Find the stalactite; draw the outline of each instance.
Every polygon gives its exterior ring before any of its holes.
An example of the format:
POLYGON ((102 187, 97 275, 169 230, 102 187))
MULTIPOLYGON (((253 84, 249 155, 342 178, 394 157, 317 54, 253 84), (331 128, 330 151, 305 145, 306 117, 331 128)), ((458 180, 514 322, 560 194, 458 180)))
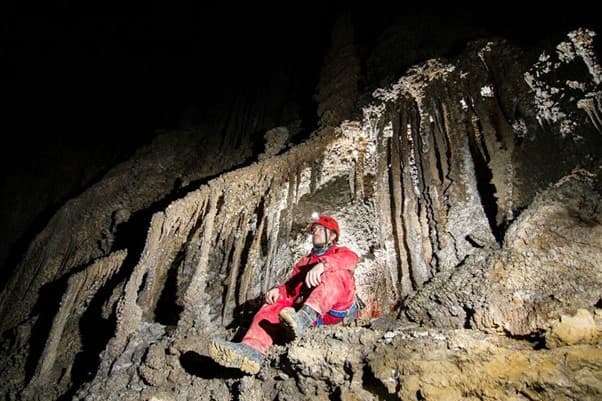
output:
POLYGON ((577 107, 582 110, 586 112, 592 124, 597 131, 602 134, 602 92, 592 93, 589 97, 579 100, 577 103, 577 107))
POLYGON ((220 237, 224 238, 223 239, 223 254, 224 256, 219 270, 221 274, 225 274, 228 270, 230 260, 230 256, 233 250, 234 244, 235 246, 234 236, 232 233, 233 225, 226 225, 222 231, 218 235, 215 242, 220 244, 220 237))
POLYGON ((239 279, 241 260, 241 256, 245 247, 245 245, 249 229, 248 225, 249 219, 247 215, 243 213, 240 213, 236 227, 234 251, 230 264, 230 268, 226 293, 224 300, 224 306, 222 314, 222 323, 232 318, 231 311, 235 304, 235 292, 239 279))
POLYGON ((303 192, 301 187, 304 181, 303 177, 305 169, 305 166, 301 165, 296 168, 295 172, 295 176, 293 181, 291 181, 295 183, 294 189, 294 193, 295 195, 294 200, 295 204, 299 202, 299 200, 301 197, 303 192))
POLYGON ((408 255, 410 275, 414 290, 422 287, 427 278, 427 271, 423 257, 421 226, 419 218, 419 207, 420 191, 419 187, 417 166, 415 158, 415 143, 413 139, 414 134, 413 129, 412 122, 415 122, 413 115, 414 110, 412 106, 407 103, 403 103, 405 107, 400 110, 401 149, 403 201, 402 208, 402 221, 404 233, 404 241, 408 255))
POLYGON ((201 300, 203 288, 204 288, 209 262, 209 254, 213 238, 215 219, 218 212, 218 202, 223 196, 221 180, 213 180, 206 189, 207 195, 210 199, 203 221, 201 241, 198 260, 189 284, 184 295, 183 303, 185 308, 183 315, 186 324, 191 325, 200 317, 194 315, 194 310, 201 300))
POLYGON ((354 194, 356 199, 364 199, 366 195, 365 185, 364 180, 367 174, 365 166, 367 162, 366 157, 367 140, 363 137, 359 137, 357 143, 357 155, 356 159, 355 182, 355 186, 356 190, 354 194))
POLYGON ((355 163, 350 166, 350 167, 348 171, 347 178, 347 180, 349 188, 349 193, 353 195, 351 196, 354 197, 356 192, 356 179, 355 181, 356 173, 356 165, 355 163))
POLYGON ((165 214, 161 212, 153 214, 147 236, 145 247, 140 259, 133 271, 124 289, 124 293, 118 303, 116 310, 116 324, 115 335, 109 349, 109 353, 114 357, 118 356, 123 349, 126 343, 128 335, 133 331, 137 329, 138 325, 142 318, 142 308, 137 304, 138 292, 149 267, 153 262, 154 254, 154 250, 158 248, 159 238, 162 225, 165 219, 165 214))
POLYGON ((311 168, 310 191, 311 193, 315 192, 319 186, 321 179, 322 161, 317 154, 316 155, 311 162, 311 168))
POLYGON ((439 268, 437 253, 440 248, 438 226, 438 218, 440 211, 441 205, 439 201, 439 189, 442 184, 441 180, 442 174, 440 170, 440 154, 434 128, 434 120, 432 117, 432 112, 428 112, 429 117, 428 122, 421 120, 421 128, 424 132, 423 134, 431 137, 432 144, 429 148, 428 152, 422 154, 420 162, 420 178, 423 188, 421 207, 421 216, 423 240, 423 248, 425 251, 425 259, 430 268, 428 275, 429 277, 435 274, 439 268))
POLYGON ((481 119, 487 122, 486 128, 484 131, 484 144, 490 156, 488 164, 492 174, 491 183, 495 186, 498 210, 496 221, 498 227, 503 225, 509 220, 509 216, 512 212, 512 177, 508 168, 512 166, 512 156, 514 149, 514 133, 511 125, 504 114, 496 96, 490 96, 477 101, 477 112, 482 116, 481 119))
POLYGON ((262 286, 262 290, 265 294, 270 286, 269 282, 271 277, 272 277, 275 260, 277 256, 277 250, 279 237, 280 223, 280 214, 281 208, 276 206, 280 203, 279 194, 272 192, 269 199, 268 206, 268 212, 266 213, 268 216, 267 223, 268 245, 268 251, 266 259, 266 267, 265 265, 266 272, 265 279, 262 286))
MULTIPOLYGON (((377 201, 376 201, 381 230, 379 230, 380 244, 384 249, 386 274, 384 276, 386 290, 379 294, 374 294, 374 297, 380 296, 386 298, 378 300, 384 305, 389 305, 391 300, 396 300, 400 298, 400 292, 398 286, 397 268, 398 266, 395 248, 395 242, 388 233, 393 232, 391 221, 392 215, 390 200, 387 191, 389 187, 390 183, 388 164, 388 157, 379 159, 377 167, 377 178, 376 185, 377 201)), ((389 138, 379 134, 378 140, 377 149, 388 149, 389 138)))
MULTIPOLYGON (((72 364, 76 353, 79 349, 72 344, 64 350, 59 350, 60 343, 63 339, 64 331, 67 325, 76 326, 90 300, 121 267, 128 251, 121 250, 97 261, 80 272, 69 277, 66 290, 61 300, 59 311, 54 317, 43 352, 39 359, 35 373, 28 386, 46 385, 52 379, 51 372, 54 367, 57 356, 61 352, 70 354, 72 364)), ((72 366, 63 366, 62 369, 70 370, 72 366)))
POLYGON ((458 172, 455 167, 457 165, 459 156, 452 151, 457 146, 452 136, 454 128, 452 117, 447 101, 451 99, 445 99, 441 104, 441 111, 439 119, 441 122, 441 131, 445 139, 446 146, 447 172, 445 179, 447 184, 443 188, 443 195, 445 203, 445 212, 446 220, 443 229, 450 241, 448 267, 455 267, 457 263, 461 261, 462 257, 458 250, 457 241, 452 230, 453 226, 450 223, 450 212, 456 197, 453 190, 460 180, 458 176, 458 172))
POLYGON ((148 266, 146 274, 145 287, 139 291, 137 302, 143 311, 143 317, 150 321, 154 320, 156 307, 165 285, 168 272, 177 254, 184 246, 189 237, 190 232, 198 220, 200 199, 199 194, 194 192, 186 197, 170 204, 165 210, 165 218, 161 226, 157 249, 153 251, 154 255, 152 265, 148 266))
MULTIPOLYGON (((249 250, 248 255, 242 274, 240 282, 240 289, 238 299, 238 303, 242 305, 249 297, 249 292, 251 280, 256 277, 256 268, 259 262, 263 259, 261 253, 261 241, 265 228, 268 214, 263 211, 262 216, 249 250)), ((262 201, 266 201, 263 198, 262 201)))
POLYGON ((425 177, 425 169, 429 154, 431 146, 425 140, 425 136, 428 131, 425 126, 427 121, 424 103, 424 98, 412 108, 411 119, 411 125, 416 128, 409 133, 412 138, 415 150, 413 153, 416 173, 415 182, 415 191, 419 194, 416 198, 416 207, 417 205, 416 217, 419 223, 418 228, 419 237, 422 256, 422 267, 420 280, 424 283, 432 276, 429 267, 432 260, 432 246, 430 242, 429 222, 427 216, 428 181, 425 177))
POLYGON ((287 199, 285 215, 286 215, 286 236, 291 232, 293 223, 293 217, 296 203, 298 202, 299 176, 297 172, 297 167, 288 165, 288 182, 285 184, 288 186, 287 191, 287 199))
POLYGON ((432 102, 433 124, 431 132, 433 137, 433 145, 430 159, 434 165, 432 169, 431 181, 433 184, 430 189, 431 195, 429 199, 432 209, 433 219, 432 223, 433 227, 432 231, 433 243, 436 250, 435 254, 438 260, 437 268, 440 270, 447 267, 445 261, 447 258, 442 257, 444 251, 449 248, 449 244, 450 240, 445 229, 447 217, 446 201, 444 195, 445 188, 449 186, 449 182, 447 178, 449 167, 447 157, 447 150, 446 146, 445 135, 442 131, 442 126, 439 106, 434 102, 432 102))
MULTIPOLYGON (((165 212, 160 212, 153 215, 147 237, 145 246, 139 261, 132 273, 117 307, 117 318, 115 335, 109 346, 110 353, 113 357, 117 357, 125 345, 129 335, 138 328, 144 313, 150 319, 156 305, 156 300, 160 293, 161 286, 154 286, 153 274, 156 269, 165 269, 172 260, 176 253, 189 236, 189 232, 195 225, 200 215, 204 213, 207 203, 206 199, 209 195, 204 191, 196 191, 177 202, 170 205, 165 212), (145 288, 140 288, 146 278, 145 288)), ((214 196, 211 200, 212 209, 208 213, 214 212, 218 197, 214 196)), ((189 300, 190 290, 190 285, 184 297, 189 300)), ((205 221, 204 227, 208 226, 210 221, 205 221)), ((205 256, 202 252, 201 256, 205 256)))
POLYGON ((398 258, 397 262, 399 266, 399 275, 396 275, 395 282, 399 282, 401 286, 400 296, 404 298, 413 292, 411 281, 409 258, 408 251, 406 247, 406 234, 403 225, 402 215, 403 213, 403 205, 405 201, 405 195, 403 185, 402 165, 401 156, 401 143, 402 142, 398 117, 393 120, 391 129, 392 133, 389 152, 390 162, 390 187, 389 192, 392 197, 391 207, 392 225, 395 241, 396 253, 398 258))

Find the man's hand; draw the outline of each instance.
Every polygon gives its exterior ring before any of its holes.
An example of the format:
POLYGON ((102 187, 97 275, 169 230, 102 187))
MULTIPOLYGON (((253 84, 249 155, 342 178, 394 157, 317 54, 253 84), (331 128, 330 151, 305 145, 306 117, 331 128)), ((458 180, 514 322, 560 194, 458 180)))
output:
POLYGON ((308 287, 312 288, 317 286, 321 283, 320 277, 324 271, 325 267, 323 263, 321 262, 317 264, 312 268, 312 269, 308 271, 306 276, 305 283, 308 287))
POLYGON ((272 304, 278 300, 280 296, 280 292, 278 287, 276 287, 271 289, 267 292, 265 296, 265 300, 267 304, 272 304))

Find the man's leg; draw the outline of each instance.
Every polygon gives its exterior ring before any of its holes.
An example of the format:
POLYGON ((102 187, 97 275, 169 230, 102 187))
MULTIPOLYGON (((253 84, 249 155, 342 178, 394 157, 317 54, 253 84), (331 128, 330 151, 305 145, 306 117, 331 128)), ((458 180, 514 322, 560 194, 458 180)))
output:
POLYGON ((264 304, 254 317, 250 326, 242 340, 242 343, 246 344, 264 355, 272 345, 274 340, 282 331, 278 315, 280 311, 286 307, 292 306, 291 300, 279 300, 272 304, 264 304))
POLYGON ((247 373, 252 374, 258 373, 263 362, 264 355, 273 343, 274 339, 282 330, 279 324, 278 315, 279 311, 292 304, 289 300, 282 300, 272 304, 264 304, 256 314, 250 326, 241 343, 237 343, 221 340, 214 340, 210 346, 209 353, 213 360, 223 366, 237 368, 247 373))
POLYGON ((302 337, 305 333, 306 329, 317 320, 320 316, 324 316, 324 323, 329 324, 335 324, 341 321, 343 318, 337 318, 329 319, 327 314, 331 309, 344 310, 350 308, 353 303, 355 294, 355 285, 353 276, 351 272, 344 270, 331 272, 324 273, 321 277, 321 282, 311 293, 306 300, 302 308, 296 312, 294 308, 289 307, 282 310, 279 315, 280 320, 288 335, 292 338, 302 337))
POLYGON ((324 273, 321 277, 321 282, 311 293, 306 300, 304 304, 315 310, 319 315, 323 316, 333 309, 338 310, 345 310, 351 307, 353 303, 355 295, 355 283, 352 273, 346 270, 339 270, 337 271, 324 273))

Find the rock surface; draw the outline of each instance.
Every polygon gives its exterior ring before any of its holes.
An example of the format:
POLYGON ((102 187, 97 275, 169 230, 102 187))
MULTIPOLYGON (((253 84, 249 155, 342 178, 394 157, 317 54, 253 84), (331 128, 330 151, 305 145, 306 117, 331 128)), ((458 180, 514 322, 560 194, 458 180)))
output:
POLYGON ((545 330, 550 319, 559 319, 561 315, 583 308, 594 309, 600 302, 602 283, 602 267, 600 263, 602 252, 602 195, 600 191, 600 173, 596 176, 582 170, 566 177, 536 197, 531 206, 514 221, 507 231, 503 246, 498 250, 484 249, 468 258, 461 268, 435 278, 420 293, 408 301, 406 314, 413 320, 438 327, 475 328, 485 331, 503 333, 514 336, 536 336, 545 330))

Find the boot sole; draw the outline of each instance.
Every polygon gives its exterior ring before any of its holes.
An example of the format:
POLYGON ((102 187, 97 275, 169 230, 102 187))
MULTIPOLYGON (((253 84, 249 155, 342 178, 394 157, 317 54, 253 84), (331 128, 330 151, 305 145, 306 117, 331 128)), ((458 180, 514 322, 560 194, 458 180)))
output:
POLYGON ((288 336, 292 339, 296 339, 300 337, 297 333, 298 331, 298 326, 296 321, 290 313, 297 313, 293 308, 284 308, 279 314, 279 319, 288 336))
POLYGON ((258 363, 237 353, 223 344, 213 342, 210 346, 209 353, 212 359, 219 364, 225 367, 239 369, 248 374, 256 374, 260 371, 261 365, 258 363))

